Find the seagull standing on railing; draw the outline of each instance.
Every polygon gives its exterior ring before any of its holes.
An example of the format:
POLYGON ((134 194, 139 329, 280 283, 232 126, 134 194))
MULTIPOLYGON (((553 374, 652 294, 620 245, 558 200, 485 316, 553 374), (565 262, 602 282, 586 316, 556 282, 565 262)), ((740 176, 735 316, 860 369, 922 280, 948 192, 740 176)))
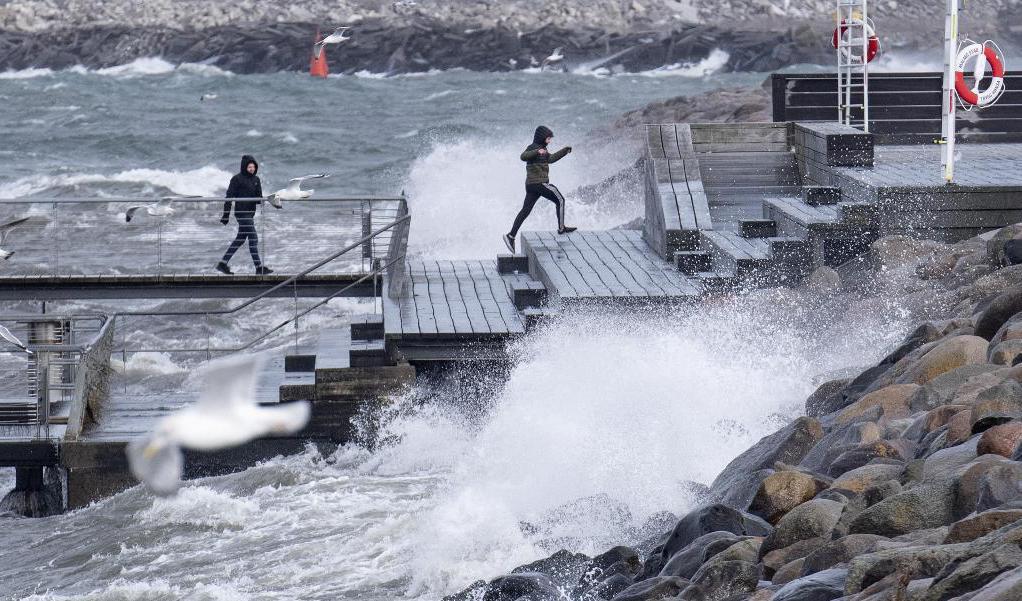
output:
POLYGON ((314 44, 315 59, 319 59, 325 45, 342 43, 351 39, 351 36, 345 36, 344 34, 352 28, 346 26, 337 28, 333 33, 327 36, 318 42, 314 44))
POLYGON ((10 232, 30 219, 27 217, 23 217, 0 225, 0 260, 9 260, 15 253, 15 251, 7 250, 6 246, 7 238, 10 232))
POLYGON ((28 349, 26 345, 9 331, 10 330, 0 324, 0 338, 17 347, 28 354, 32 354, 32 351, 28 349))
POLYGON ((203 388, 196 403, 161 419, 152 433, 129 443, 126 451, 132 473, 156 494, 162 496, 172 495, 180 488, 183 471, 183 448, 204 451, 211 451, 238 446, 259 437, 271 434, 278 435, 293 434, 304 427, 310 417, 310 404, 304 401, 271 407, 260 407, 255 397, 257 380, 266 358, 260 355, 245 355, 212 361, 203 371, 203 388))
POLYGON ((315 190, 302 190, 301 185, 305 180, 328 178, 330 174, 315 174, 291 179, 287 188, 279 190, 269 197, 269 202, 276 208, 282 208, 282 201, 293 201, 307 199, 311 197, 315 190))

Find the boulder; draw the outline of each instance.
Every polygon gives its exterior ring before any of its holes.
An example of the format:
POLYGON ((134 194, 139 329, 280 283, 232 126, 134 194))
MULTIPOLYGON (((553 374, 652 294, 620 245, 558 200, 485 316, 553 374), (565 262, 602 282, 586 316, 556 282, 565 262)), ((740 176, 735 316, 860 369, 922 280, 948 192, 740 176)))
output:
POLYGON ((950 529, 943 542, 947 544, 970 542, 1002 527, 1022 520, 1022 509, 995 509, 981 512, 958 521, 951 525, 950 529))
POLYGON ((969 553, 969 543, 954 545, 924 545, 881 550, 855 557, 850 561, 845 588, 848 595, 856 594, 873 584, 897 572, 913 580, 936 576, 950 561, 969 553))
POLYGON ((871 422, 861 422, 851 425, 836 427, 813 446, 798 465, 814 472, 823 472, 840 453, 864 443, 870 443, 881 439, 880 431, 877 425, 871 422))
POLYGON ((765 575, 770 577, 778 570, 792 562, 799 559, 803 559, 815 550, 821 547, 827 543, 829 539, 818 537, 807 539, 799 541, 787 547, 773 550, 762 556, 761 562, 764 567, 765 575))
POLYGON ((707 549, 709 561, 744 561, 754 563, 758 563, 759 552, 763 539, 760 537, 750 537, 727 545, 724 550, 718 552, 713 548, 720 543, 711 544, 707 549))
POLYGON ((572 588, 582 576, 591 560, 588 556, 580 553, 572 553, 566 550, 561 550, 549 557, 512 569, 511 574, 527 573, 542 574, 548 577, 558 588, 572 588))
POLYGON ((1022 568, 1017 568, 1003 573, 981 589, 967 601, 1017 601, 1022 598, 1022 568))
POLYGON ((779 461, 789 464, 798 464, 806 454, 823 436, 823 430, 819 421, 809 417, 800 417, 778 431, 764 438, 729 463, 711 485, 711 492, 718 498, 723 497, 725 492, 742 480, 744 476, 752 472, 772 467, 775 462, 779 461))
POLYGON ((1022 226, 1016 225, 1010 225, 996 231, 991 238, 986 241, 985 246, 985 252, 988 263, 993 266, 997 267, 1010 264, 1005 257, 1006 243, 1014 238, 1022 232, 1022 226))
POLYGON ((740 511, 747 511, 762 483, 765 479, 776 471, 772 469, 762 469, 746 474, 737 476, 729 490, 725 490, 717 502, 740 511))
POLYGON ((591 587, 584 589, 578 589, 578 594, 572 597, 594 601, 612 599, 625 590, 633 585, 634 581, 630 578, 621 574, 613 574, 591 587))
POLYGON ((970 407, 963 405, 944 405, 930 410, 915 419, 909 428, 904 432, 903 436, 910 440, 921 441, 925 436, 947 424, 950 420, 952 416, 961 411, 968 409, 970 407))
POLYGON ((948 565, 935 577, 924 598, 927 601, 944 601, 981 588, 1003 573, 1022 566, 1022 549, 1016 544, 1005 544, 979 556, 970 558, 960 562, 953 562, 948 565))
POLYGON ((956 397, 962 398, 966 403, 971 404, 970 399, 974 399, 976 393, 1003 380, 1003 375, 1008 371, 1002 366, 992 365, 984 363, 964 366, 941 375, 929 382, 914 394, 909 403, 911 412, 925 411, 953 403, 956 397))
POLYGON ((774 531, 766 537, 760 550, 761 557, 774 550, 788 547, 800 541, 820 537, 828 537, 840 518, 844 505, 839 502, 821 499, 814 499, 798 506, 787 513, 778 523, 774 531))
POLYGON ((1014 339, 1002 342, 991 348, 989 352, 989 363, 1007 366, 1011 366, 1015 364, 1015 360, 1022 355, 1022 339, 1014 339))
POLYGON ((955 414, 949 420, 942 445, 931 445, 930 450, 931 454, 945 447, 958 445, 967 440, 971 437, 973 424, 972 414, 972 410, 968 409, 955 414))
POLYGON ((683 549, 698 538, 708 533, 721 531, 739 535, 764 536, 769 533, 770 526, 748 514, 743 513, 720 504, 715 504, 693 510, 678 522, 664 546, 662 554, 665 559, 670 559, 674 554, 683 549))
POLYGON ((904 460, 902 453, 892 442, 884 440, 877 440, 843 452, 835 458, 827 470, 827 474, 836 478, 849 471, 863 466, 878 458, 904 460))
POLYGON ((674 598, 689 585, 688 581, 675 577, 656 576, 636 583, 625 589, 613 597, 613 601, 658 601, 674 598))
POLYGON ((725 531, 715 531, 701 536, 691 542, 683 548, 670 556, 659 573, 662 576, 672 576, 690 579, 707 559, 707 547, 716 542, 725 541, 730 545, 739 541, 738 536, 733 533, 725 531))
POLYGON ((888 481, 900 478, 904 470, 904 466, 888 464, 868 464, 844 473, 833 481, 830 487, 832 489, 848 491, 852 493, 859 493, 888 481))
POLYGON ((1011 502, 1022 500, 1022 463, 1011 461, 991 468, 981 477, 979 485, 979 495, 975 507, 975 511, 983 511, 996 508, 1011 502))
POLYGON ((845 388, 842 394, 850 402, 860 397, 878 382, 890 380, 889 373, 893 371, 894 366, 910 355, 917 353, 921 356, 922 347, 932 344, 943 336, 942 332, 934 324, 924 323, 918 327, 907 337, 904 342, 876 365, 866 370, 853 379, 845 388))
POLYGON ((1016 313, 1002 325, 991 339, 991 347, 994 347, 1003 342, 1018 339, 1022 339, 1022 313, 1016 313))
POLYGON ((1022 420, 1017 420, 991 427, 982 434, 978 441, 977 450, 978 455, 993 454, 1000 455, 1011 459, 1020 447, 1022 440, 1022 420))
POLYGON ((848 402, 843 395, 843 389, 853 380, 849 379, 843 379, 831 380, 820 385, 812 395, 806 399, 805 406, 805 414, 811 417, 818 417, 839 410, 846 406, 848 402))
POLYGON ((1002 293, 990 302, 976 321, 975 331, 977 336, 991 340, 1000 328, 1013 316, 1022 310, 1022 288, 1018 287, 1002 293))
POLYGON ((849 570, 841 569, 832 569, 801 577, 786 584, 777 591, 771 601, 830 601, 843 597, 849 570))
POLYGON ((806 558, 802 557, 792 561, 784 565, 775 571, 771 580, 772 585, 783 585, 800 577, 806 558))
MULTIPOLYGON (((599 585, 613 576, 620 576, 625 578, 630 586, 634 578, 641 572, 642 564, 639 554, 635 549, 625 546, 616 546, 606 552, 594 557, 583 565, 582 572, 574 582, 562 584, 562 589, 571 589, 574 584, 574 597, 579 597, 586 591, 599 585)), ((623 590, 626 586, 617 590, 623 590)))
POLYGON ((713 561, 701 567, 692 579, 692 583, 700 588, 712 598, 725 599, 737 594, 747 594, 755 590, 760 578, 760 569, 756 562, 738 561, 713 561))
POLYGON ((786 513, 795 507, 813 498, 817 493, 826 488, 826 484, 807 474, 796 471, 787 470, 774 473, 764 479, 749 508, 751 512, 764 518, 772 524, 776 524, 786 513))
POLYGON ((977 395, 976 402, 972 408, 971 420, 973 433, 981 432, 993 426, 1015 419, 1022 419, 1022 385, 1012 379, 1008 379, 995 386, 983 391, 977 395))
POLYGON ((951 482, 942 481, 928 484, 920 484, 901 493, 889 497, 866 509, 853 520, 849 528, 850 533, 874 534, 887 537, 893 537, 917 530, 948 525, 953 522, 954 488, 951 482))
POLYGON ((910 415, 909 400, 920 387, 916 384, 897 384, 885 387, 865 395, 857 401, 843 409, 836 418, 836 423, 843 425, 851 423, 866 414, 866 412, 878 406, 881 410, 881 415, 889 419, 901 418, 910 415))
POLYGON ((824 266, 820 266, 810 273, 806 283, 809 289, 817 293, 830 293, 838 291, 841 287, 841 278, 837 271, 830 267, 824 266))
POLYGON ((985 363, 989 344, 987 339, 977 336, 964 335, 950 338, 941 342, 923 356, 897 379, 895 383, 906 384, 912 383, 922 385, 945 373, 966 365, 985 363))
MULTIPOLYGON (((1001 467, 1005 468, 1004 473, 1010 473, 1018 463, 996 455, 985 455, 979 457, 968 465, 958 470, 954 479, 955 494, 954 501, 954 514, 956 520, 961 519, 976 511, 981 511, 982 504, 980 500, 990 481, 986 477, 991 470, 1001 467)), ((995 475, 993 479, 995 483, 1001 480, 995 475)), ((990 500, 989 493, 986 499, 990 500)))
POLYGON ((946 480, 956 472, 976 459, 978 437, 965 443, 938 451, 925 458, 920 479, 924 481, 937 481, 946 480))
POLYGON ((886 270, 909 266, 915 267, 921 259, 933 257, 940 251, 946 251, 947 245, 936 241, 920 239, 905 235, 891 235, 878 239, 870 245, 869 257, 875 269, 880 270, 886 270))
POLYGON ((499 577, 489 583, 482 598, 483 601, 516 601, 525 596, 534 601, 556 601, 561 599, 561 594, 550 578, 545 575, 537 573, 520 573, 499 577))
POLYGON ((806 557, 803 565, 801 575, 807 575, 822 571, 847 562, 857 556, 875 551, 879 542, 887 539, 881 536, 866 534, 851 534, 829 542, 815 550, 806 557))

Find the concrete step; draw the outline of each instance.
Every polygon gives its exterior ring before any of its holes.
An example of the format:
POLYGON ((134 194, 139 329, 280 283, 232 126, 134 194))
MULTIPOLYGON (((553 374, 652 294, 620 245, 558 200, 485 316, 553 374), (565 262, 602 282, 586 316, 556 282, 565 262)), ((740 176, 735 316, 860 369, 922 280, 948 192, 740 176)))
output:
POLYGON ((552 319, 558 315, 558 311, 546 308, 528 308, 522 311, 525 322, 525 328, 527 332, 532 330, 546 322, 552 319))
POLYGON ((520 311, 530 308, 539 308, 544 304, 548 296, 548 292, 545 286, 539 281, 516 281, 511 284, 511 293, 513 304, 520 311))
POLYGON ((777 222, 777 236, 787 236, 799 238, 808 238, 813 231, 832 229, 841 226, 834 206, 813 206, 805 204, 799 197, 766 198, 763 205, 763 217, 777 222))
POLYGON ((385 340, 379 339, 380 340, 356 341, 352 341, 349 351, 349 363, 351 367, 381 367, 390 365, 391 363, 385 340))
POLYGON ((777 227, 775 221, 768 219, 744 219, 739 222, 739 235, 744 238, 768 238, 776 236, 777 227))
POLYGON ((284 359, 284 369, 286 373, 314 372, 316 368, 316 354, 295 354, 293 355, 286 355, 284 359))
POLYGON ((502 275, 525 274, 529 274, 529 261, 528 256, 522 255, 500 254, 497 258, 497 265, 498 273, 502 275))
POLYGON ((709 253, 704 251, 679 251, 674 254, 675 263, 678 269, 683 273, 690 276, 700 272, 707 272, 712 270, 712 259, 709 253))
POLYGON ((352 316, 350 322, 351 340, 363 340, 382 339, 384 336, 384 319, 382 314, 360 314, 352 316))
POLYGON ((712 272, 701 272, 694 275, 693 278, 700 286, 704 293, 711 294, 731 291, 735 289, 738 285, 740 278, 732 273, 720 273, 712 272))
POLYGON ((279 388, 279 401, 284 402, 302 400, 311 400, 315 398, 315 381, 316 379, 315 370, 308 371, 290 372, 286 374, 279 388))
POLYGON ((804 203, 811 206, 830 205, 836 205, 841 199, 841 192, 840 188, 827 186, 803 186, 801 197, 804 203))
POLYGON ((738 277, 745 277, 768 268, 772 263, 772 259, 769 254, 769 244, 763 239, 747 239, 734 232, 714 231, 702 232, 701 241, 701 249, 711 256, 712 272, 732 274, 738 277))

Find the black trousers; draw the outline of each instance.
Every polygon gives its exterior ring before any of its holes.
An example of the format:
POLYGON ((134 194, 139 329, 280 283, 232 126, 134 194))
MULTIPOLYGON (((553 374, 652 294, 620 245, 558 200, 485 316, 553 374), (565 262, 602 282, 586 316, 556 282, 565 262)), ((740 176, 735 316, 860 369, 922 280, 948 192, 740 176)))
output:
POLYGON ((238 232, 236 237, 232 242, 226 252, 222 260, 224 263, 228 263, 236 252, 244 243, 247 239, 254 266, 258 268, 262 264, 258 248, 258 237, 254 220, 254 217, 245 217, 235 215, 238 225, 238 232))
POLYGON ((542 183, 538 184, 526 184, 526 195, 523 206, 516 217, 510 235, 517 236, 518 232, 525 220, 530 214, 539 198, 545 198, 551 201, 555 204, 559 231, 564 228, 565 212, 565 199, 557 187, 549 183, 542 183))

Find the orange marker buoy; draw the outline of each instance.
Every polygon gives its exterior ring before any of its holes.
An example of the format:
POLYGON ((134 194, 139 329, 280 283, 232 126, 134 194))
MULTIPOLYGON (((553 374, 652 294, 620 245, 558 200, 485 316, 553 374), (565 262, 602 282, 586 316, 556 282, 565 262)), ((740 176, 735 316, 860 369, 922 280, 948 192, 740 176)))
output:
POLYGON ((320 32, 317 30, 314 44, 310 61, 310 76, 325 78, 329 75, 329 70, 326 57, 325 46, 318 45, 321 39, 320 32))

